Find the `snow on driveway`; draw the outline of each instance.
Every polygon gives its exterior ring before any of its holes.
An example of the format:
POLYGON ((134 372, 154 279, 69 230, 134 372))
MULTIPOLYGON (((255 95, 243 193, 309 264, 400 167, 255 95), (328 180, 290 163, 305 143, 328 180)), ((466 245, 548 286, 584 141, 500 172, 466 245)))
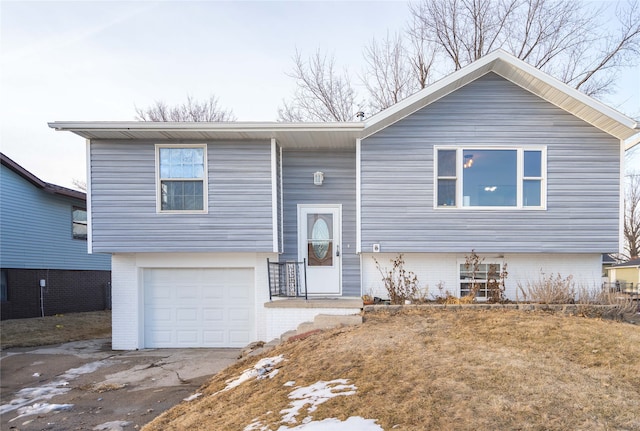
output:
MULTIPOLYGON (((75 379, 81 375, 95 372, 99 368, 107 365, 111 362, 107 360, 101 360, 89 363, 77 368, 73 368, 68 370, 54 380, 41 386, 24 388, 16 393, 16 398, 12 399, 9 403, 0 406, 0 414, 4 414, 12 411, 17 410, 18 416, 10 420, 10 422, 23 417, 38 414, 43 414, 53 411, 66 410, 72 408, 74 404, 50 404, 41 402, 70 391, 69 382, 75 379)), ((34 377, 40 376, 40 373, 34 373, 34 377)))

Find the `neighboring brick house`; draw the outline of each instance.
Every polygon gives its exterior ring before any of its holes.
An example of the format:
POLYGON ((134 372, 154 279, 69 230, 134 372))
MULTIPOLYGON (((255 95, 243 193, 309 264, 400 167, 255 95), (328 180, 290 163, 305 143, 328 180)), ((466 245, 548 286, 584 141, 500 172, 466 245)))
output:
POLYGON ((1 319, 25 318, 62 313, 102 310, 110 307, 110 289, 111 271, 110 256, 106 254, 89 255, 87 251, 86 193, 44 182, 5 155, 0 152, 0 217, 1 319), (46 285, 41 289, 41 279, 46 285))

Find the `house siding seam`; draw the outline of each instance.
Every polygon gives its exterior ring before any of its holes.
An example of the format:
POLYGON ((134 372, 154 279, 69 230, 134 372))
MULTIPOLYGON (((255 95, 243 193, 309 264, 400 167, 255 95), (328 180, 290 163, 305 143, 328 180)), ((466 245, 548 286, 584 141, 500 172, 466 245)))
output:
MULTIPOLYGON (((157 214, 156 209, 155 170, 155 142, 91 141, 92 220, 94 252, 190 252, 194 251, 207 252, 226 251, 231 252, 256 251, 271 252, 273 248, 271 153, 270 141, 243 141, 207 142, 209 188, 208 192, 209 214, 157 214)), ((204 142, 179 141, 176 145, 204 142)))
POLYGON ((361 142, 361 248, 370 251, 373 243, 380 243, 382 251, 401 252, 467 252, 472 249, 488 252, 610 252, 618 249, 619 169, 619 141, 603 132, 493 73, 489 73, 361 142), (434 146, 450 146, 547 148, 547 210, 498 210, 434 209, 434 146))
POLYGON ((342 262, 342 296, 360 296, 360 260, 356 252, 356 217, 355 150, 312 151, 284 149, 283 153, 284 251, 280 260, 298 260, 297 204, 342 204, 342 242, 341 246, 342 262), (313 185, 313 174, 316 170, 324 172, 325 176, 323 186, 313 185))

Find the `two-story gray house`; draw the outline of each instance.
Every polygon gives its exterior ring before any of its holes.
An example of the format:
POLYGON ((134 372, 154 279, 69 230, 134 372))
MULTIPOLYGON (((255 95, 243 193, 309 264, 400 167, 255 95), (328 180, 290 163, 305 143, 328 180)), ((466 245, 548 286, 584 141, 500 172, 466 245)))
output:
POLYGON ((112 253, 113 348, 120 349, 196 346, 240 346, 258 339, 269 340, 320 313, 359 313, 359 303, 339 300, 369 293, 386 297, 373 257, 384 264, 403 252, 407 269, 416 272, 422 287, 437 295, 436 285, 463 296, 469 288, 462 264, 472 249, 496 269, 508 262, 507 295, 514 298, 517 284, 546 273, 570 274, 584 286, 600 286, 602 253, 619 251, 621 232, 621 195, 624 149, 638 142, 638 123, 502 51, 497 51, 441 80, 401 102, 361 122, 333 123, 241 123, 55 122, 50 127, 70 131, 87 139, 89 203, 89 245, 93 253, 112 253), (306 292, 310 301, 270 300, 268 258, 271 262, 306 261, 306 292), (318 301, 315 309, 313 298, 335 298, 331 301, 318 301))

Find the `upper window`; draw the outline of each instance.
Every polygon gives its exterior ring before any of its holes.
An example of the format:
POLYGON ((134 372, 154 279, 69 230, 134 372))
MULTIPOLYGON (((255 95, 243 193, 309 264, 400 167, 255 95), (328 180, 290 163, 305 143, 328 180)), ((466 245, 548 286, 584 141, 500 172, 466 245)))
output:
POLYGON ((545 149, 514 149, 438 148, 436 152, 436 179, 437 183, 436 202, 438 207, 503 208, 544 208, 544 189, 545 149))
POLYGON ((206 145, 170 147, 172 146, 157 145, 158 175, 158 210, 162 212, 205 212, 207 207, 206 145))
POLYGON ((87 214, 86 209, 82 208, 74 207, 72 211, 72 234, 74 239, 80 239, 87 240, 87 214))

